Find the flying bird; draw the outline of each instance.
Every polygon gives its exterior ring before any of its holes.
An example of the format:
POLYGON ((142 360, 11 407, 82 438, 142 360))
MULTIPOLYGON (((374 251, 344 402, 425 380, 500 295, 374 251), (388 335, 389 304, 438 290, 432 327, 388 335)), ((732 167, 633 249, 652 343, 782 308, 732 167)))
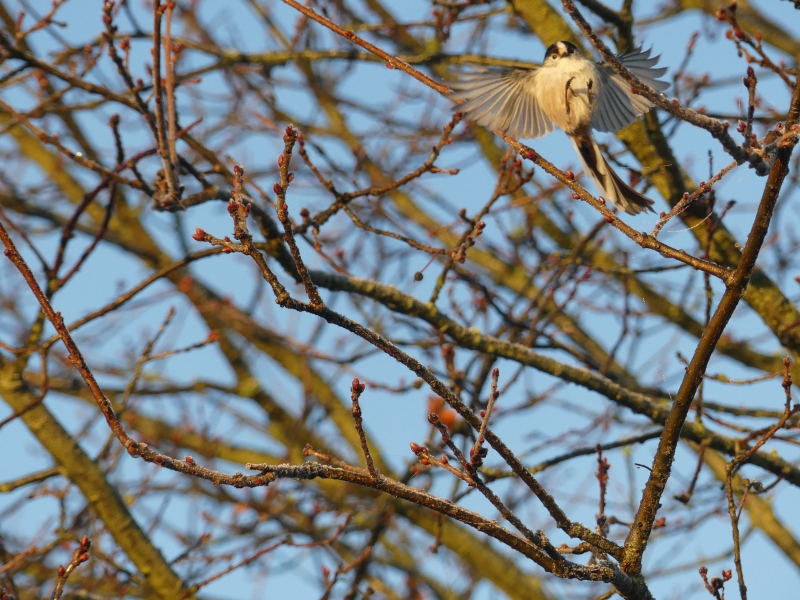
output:
MULTIPOLYGON (((451 84, 451 99, 464 102, 456 108, 481 125, 504 132, 511 137, 530 139, 546 135, 557 127, 565 131, 573 143, 585 170, 608 200, 621 210, 632 215, 652 209, 653 201, 628 186, 613 170, 604 157, 593 136, 592 129, 605 132, 613 132, 626 126, 654 106, 649 100, 633 92, 631 86, 607 64, 594 62, 586 58, 575 45, 567 41, 560 41, 548 46, 542 66, 533 68, 493 69, 485 68, 463 75, 461 79, 451 84)), ((657 79, 668 69, 655 67, 659 57, 650 57, 650 50, 643 51, 640 47, 617 56, 618 60, 644 83, 658 91, 665 91, 670 85, 657 79)))

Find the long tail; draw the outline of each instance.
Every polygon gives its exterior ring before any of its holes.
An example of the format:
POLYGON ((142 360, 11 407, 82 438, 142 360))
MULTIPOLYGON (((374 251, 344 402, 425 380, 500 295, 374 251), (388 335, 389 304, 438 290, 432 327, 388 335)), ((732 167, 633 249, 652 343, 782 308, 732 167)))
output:
POLYGON ((597 186, 604 194, 607 200, 611 201, 617 208, 629 214, 633 215, 646 211, 655 212, 652 208, 654 202, 628 186, 613 170, 604 158, 600 149, 590 134, 572 135, 570 137, 582 162, 585 172, 591 177, 597 186))

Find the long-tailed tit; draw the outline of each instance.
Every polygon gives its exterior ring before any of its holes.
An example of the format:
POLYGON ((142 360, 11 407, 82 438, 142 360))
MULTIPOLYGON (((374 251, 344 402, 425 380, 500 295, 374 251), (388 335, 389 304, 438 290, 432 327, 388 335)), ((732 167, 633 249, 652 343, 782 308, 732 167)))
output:
MULTIPOLYGON (((611 168, 594 139, 591 130, 611 132, 625 127, 654 106, 647 99, 634 93, 628 83, 607 64, 593 62, 584 57, 575 45, 567 41, 560 41, 548 47, 542 67, 530 69, 485 69, 464 75, 460 81, 452 83, 452 99, 466 101, 457 108, 480 124, 518 138, 537 138, 553 131, 555 125, 565 131, 573 143, 585 170, 608 199, 621 210, 633 215, 651 209, 653 201, 629 187, 611 168)), ((618 60, 643 82, 655 90, 664 91, 670 84, 656 79, 666 73, 666 68, 654 68, 659 57, 650 58, 650 51, 638 49, 619 55, 618 60)))

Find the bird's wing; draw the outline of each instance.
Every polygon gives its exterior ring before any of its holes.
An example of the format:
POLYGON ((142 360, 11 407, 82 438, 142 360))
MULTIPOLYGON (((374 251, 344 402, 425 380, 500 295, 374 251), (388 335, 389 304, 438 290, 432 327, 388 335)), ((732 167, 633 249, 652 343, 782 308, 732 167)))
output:
POLYGON ((554 125, 544 114, 533 92, 538 69, 483 69, 463 74, 459 80, 450 84, 453 92, 447 96, 456 101, 463 100, 456 110, 466 113, 470 119, 484 126, 502 131, 515 138, 537 138, 553 131, 554 125))
MULTIPOLYGON (((592 120, 592 127, 600 131, 611 132, 619 130, 632 122, 639 116, 647 112, 653 105, 648 99, 632 92, 631 85, 627 82, 608 65, 602 63, 597 66, 600 77, 601 90, 598 100, 598 105, 592 120)), ((669 87, 669 83, 656 79, 666 72, 667 68, 655 68, 659 56, 650 58, 650 50, 643 51, 640 47, 618 56, 618 60, 644 83, 657 91, 664 91, 669 87)))

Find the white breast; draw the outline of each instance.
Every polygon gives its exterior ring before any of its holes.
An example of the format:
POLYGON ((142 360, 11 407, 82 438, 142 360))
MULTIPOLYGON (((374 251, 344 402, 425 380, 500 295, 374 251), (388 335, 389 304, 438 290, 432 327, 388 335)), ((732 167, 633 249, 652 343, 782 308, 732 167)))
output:
POLYGON ((597 100, 601 92, 599 75, 594 64, 583 57, 570 56, 559 59, 557 63, 539 69, 531 82, 531 89, 544 113, 557 126, 568 133, 572 133, 589 125, 597 106, 597 100))

